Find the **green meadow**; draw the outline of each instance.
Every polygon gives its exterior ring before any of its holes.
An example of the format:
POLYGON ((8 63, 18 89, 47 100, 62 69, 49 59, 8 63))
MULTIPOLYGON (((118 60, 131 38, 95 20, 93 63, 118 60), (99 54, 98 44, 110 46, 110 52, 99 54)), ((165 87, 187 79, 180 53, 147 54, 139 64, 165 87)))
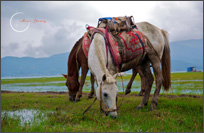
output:
MULTIPOLYGON (((129 94, 123 97, 122 98, 123 92, 119 92, 118 104, 122 103, 122 106, 120 107, 118 117, 115 119, 106 116, 100 112, 99 101, 96 101, 89 111, 84 115, 82 115, 83 111, 93 102, 93 99, 87 99, 90 88, 90 77, 88 76, 84 87, 83 96, 79 102, 69 102, 67 90, 65 83, 65 79, 62 77, 36 78, 3 79, 1 81, 2 88, 1 89, 1 132, 203 132, 203 72, 192 72, 190 73, 171 73, 172 88, 169 90, 173 92, 161 92, 161 94, 158 101, 157 110, 153 111, 149 111, 150 106, 155 84, 154 83, 150 99, 147 106, 140 110, 136 109, 143 97, 135 95, 139 92, 137 90, 133 91, 129 94), (30 92, 20 92, 22 87, 24 89, 32 87, 34 91, 38 86, 42 86, 40 92, 36 91, 30 92), (67 91, 50 92, 49 88, 54 86, 56 89, 61 87, 61 89, 67 91), (47 87, 48 92, 42 90, 47 87), (15 86, 20 89, 15 89, 15 86)), ((135 84, 133 84, 132 89, 140 87, 140 78, 138 75, 135 80, 135 84)), ((125 82, 129 81, 131 75, 127 75, 123 77, 125 82)), ((121 89, 120 83, 118 83, 119 88, 121 89)), ((117 82, 120 82, 119 77, 117 82)))

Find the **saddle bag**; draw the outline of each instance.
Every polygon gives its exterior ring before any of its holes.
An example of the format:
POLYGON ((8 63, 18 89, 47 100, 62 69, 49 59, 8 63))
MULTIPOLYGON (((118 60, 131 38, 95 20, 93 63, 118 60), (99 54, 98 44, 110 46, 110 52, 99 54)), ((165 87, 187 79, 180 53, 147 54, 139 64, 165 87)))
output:
POLYGON ((132 17, 133 19, 133 16, 128 16, 130 17, 125 16, 123 17, 109 17, 99 18, 98 23, 97 29, 98 28, 106 28, 107 26, 108 31, 113 32, 129 31, 137 26, 133 23, 132 17))

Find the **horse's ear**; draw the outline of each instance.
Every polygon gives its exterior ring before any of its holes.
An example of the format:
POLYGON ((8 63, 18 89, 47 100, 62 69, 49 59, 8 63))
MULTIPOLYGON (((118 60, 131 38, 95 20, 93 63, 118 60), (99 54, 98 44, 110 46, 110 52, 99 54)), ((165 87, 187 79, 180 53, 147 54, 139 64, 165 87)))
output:
POLYGON ((113 78, 116 79, 118 75, 118 73, 117 73, 113 75, 113 78))
POLYGON ((118 76, 123 76, 127 75, 123 72, 119 73, 117 73, 112 76, 116 79, 118 76))
POLYGON ((68 75, 62 74, 67 80, 68 75))
POLYGON ((106 79, 106 75, 104 74, 102 78, 102 81, 105 81, 106 79))

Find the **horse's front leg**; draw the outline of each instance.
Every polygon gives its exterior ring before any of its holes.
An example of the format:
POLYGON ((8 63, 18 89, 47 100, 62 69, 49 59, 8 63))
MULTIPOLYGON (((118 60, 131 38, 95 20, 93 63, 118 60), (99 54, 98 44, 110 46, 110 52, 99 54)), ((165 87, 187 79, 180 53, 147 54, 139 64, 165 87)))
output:
POLYGON ((94 79, 95 81, 94 76, 91 72, 91 91, 88 96, 88 98, 93 98, 94 92, 94 79))
POLYGON ((88 71, 88 67, 86 66, 82 66, 81 69, 82 72, 81 73, 80 86, 78 91, 76 97, 75 101, 80 101, 80 97, 82 96, 82 89, 84 85, 86 77, 88 71))
POLYGON ((125 95, 129 94, 131 91, 131 87, 134 80, 137 74, 137 72, 135 68, 132 69, 132 73, 133 73, 131 78, 127 86, 125 91, 125 95))

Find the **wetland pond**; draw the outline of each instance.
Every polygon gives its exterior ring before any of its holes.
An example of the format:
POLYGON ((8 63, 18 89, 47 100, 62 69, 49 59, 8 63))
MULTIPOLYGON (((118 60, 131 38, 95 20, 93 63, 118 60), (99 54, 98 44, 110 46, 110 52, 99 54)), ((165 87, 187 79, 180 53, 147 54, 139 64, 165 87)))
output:
MULTIPOLYGON (((65 81, 51 81, 46 82, 41 82, 21 83, 7 83, 1 84, 1 90, 6 91, 25 92, 47 92, 51 91, 56 92, 68 92, 68 90, 66 86, 65 85, 65 81)), ((203 93, 203 84, 203 80, 172 80, 171 83, 171 89, 167 92, 165 92, 162 88, 160 93, 163 94, 189 94, 202 95, 203 93)), ((132 85, 131 91, 133 92, 137 92, 139 93, 141 85, 140 81, 135 80, 132 85)), ((85 91, 89 92, 91 87, 91 85, 90 80, 86 80, 85 85, 84 83, 83 91, 85 91)), ((122 83, 120 79, 118 79, 117 82, 119 92, 123 92, 122 85, 122 83)), ((130 80, 124 80, 124 85, 125 89, 127 85, 129 81, 130 80)), ((151 92, 151 94, 153 94, 155 89, 155 84, 154 82, 151 92)), ((95 87, 96 89, 96 85, 95 83, 95 87)))

